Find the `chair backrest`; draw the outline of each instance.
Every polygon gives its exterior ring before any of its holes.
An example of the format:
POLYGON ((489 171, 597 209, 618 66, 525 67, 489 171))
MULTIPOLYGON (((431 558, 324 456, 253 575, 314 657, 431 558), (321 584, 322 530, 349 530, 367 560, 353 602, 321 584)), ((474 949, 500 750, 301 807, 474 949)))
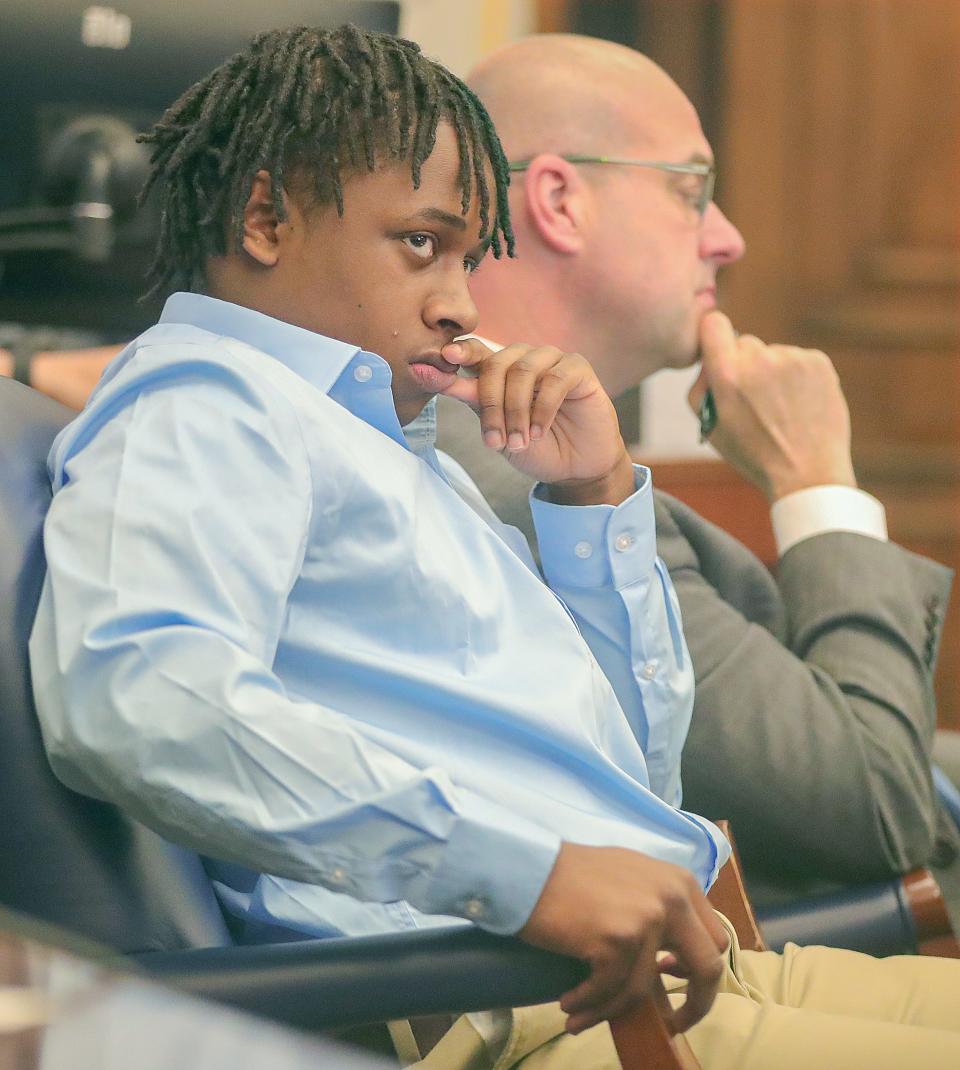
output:
POLYGON ((53 776, 44 752, 32 698, 26 646, 45 572, 41 529, 51 496, 45 461, 54 436, 73 414, 68 409, 17 383, 0 377, 0 904, 53 923, 126 953, 230 943, 224 920, 198 856, 165 841, 112 806, 72 793, 53 776))

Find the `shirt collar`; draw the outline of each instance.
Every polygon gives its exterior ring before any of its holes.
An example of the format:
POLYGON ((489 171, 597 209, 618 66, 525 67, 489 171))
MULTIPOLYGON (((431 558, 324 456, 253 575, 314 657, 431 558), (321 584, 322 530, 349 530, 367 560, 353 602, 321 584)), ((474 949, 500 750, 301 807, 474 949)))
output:
MULTIPOLYGON (((159 323, 187 323, 217 335, 237 339, 272 357, 361 418, 398 441, 405 442, 409 449, 439 470, 433 452, 437 431, 436 399, 431 399, 415 419, 400 430, 390 389, 392 374, 388 364, 380 357, 358 347, 279 320, 249 308, 196 293, 178 292, 167 298, 159 323)), ((502 346, 473 335, 496 352, 502 346)))
POLYGON ((397 416, 391 390, 392 372, 385 359, 358 347, 282 321, 246 307, 199 294, 182 292, 174 294, 166 301, 159 324, 186 323, 214 334, 242 342, 273 358, 365 422, 402 444, 406 444, 397 416))
MULTIPOLYGON (((274 318, 249 308, 200 294, 179 292, 167 298, 159 323, 188 323, 215 334, 237 339, 273 357, 324 393, 329 393, 348 365, 362 350, 357 346, 333 339, 274 318)), ((363 354, 370 364, 381 364, 389 377, 390 371, 384 360, 373 354, 363 354)))

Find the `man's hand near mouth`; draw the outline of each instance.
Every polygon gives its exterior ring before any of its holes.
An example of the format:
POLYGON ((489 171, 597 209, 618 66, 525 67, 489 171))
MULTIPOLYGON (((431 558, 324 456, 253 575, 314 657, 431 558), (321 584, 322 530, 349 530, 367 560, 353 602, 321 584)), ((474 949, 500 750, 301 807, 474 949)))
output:
POLYGON ((518 470, 549 485, 550 499, 559 504, 619 504, 635 491, 634 471, 619 430, 615 409, 590 364, 580 354, 563 352, 555 347, 515 343, 495 352, 475 337, 444 345, 440 353, 443 360, 466 371, 439 392, 470 405, 479 415, 484 442, 489 448, 499 450, 518 470))

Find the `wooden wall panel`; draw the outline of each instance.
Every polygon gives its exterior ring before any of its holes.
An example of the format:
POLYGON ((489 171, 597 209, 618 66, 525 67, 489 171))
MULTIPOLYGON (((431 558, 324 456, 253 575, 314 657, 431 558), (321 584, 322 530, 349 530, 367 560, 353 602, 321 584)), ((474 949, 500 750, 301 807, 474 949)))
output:
POLYGON ((536 24, 537 32, 543 33, 564 32, 570 30, 570 0, 536 0, 536 24))
MULTIPOLYGON (((720 150, 725 180, 722 204, 747 237, 747 258, 726 274, 724 300, 738 325, 768 338, 795 341, 824 349, 834 359, 850 403, 857 470, 862 484, 886 502, 891 536, 954 567, 960 566, 960 201, 960 5, 954 0, 725 0, 725 102, 720 150)), ((938 685, 941 723, 960 728, 960 614, 955 599, 947 621, 938 685)))

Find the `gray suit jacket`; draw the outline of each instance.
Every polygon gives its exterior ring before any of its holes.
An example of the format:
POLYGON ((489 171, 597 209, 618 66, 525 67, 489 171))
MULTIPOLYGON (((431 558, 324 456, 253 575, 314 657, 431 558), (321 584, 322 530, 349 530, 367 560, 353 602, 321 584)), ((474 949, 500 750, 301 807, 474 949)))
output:
MULTIPOLYGON (((657 546, 677 590, 696 679, 695 711, 683 756, 684 807, 708 817, 731 819, 755 902, 821 891, 838 884, 882 879, 923 864, 952 862, 958 845, 957 833, 939 815, 930 780, 930 756, 935 726, 932 676, 951 579, 950 570, 895 545, 848 533, 826 533, 795 545, 780 560, 776 578, 740 543, 672 497, 656 493, 657 546)), ((530 483, 481 442, 475 417, 461 406, 441 398, 439 446, 466 467, 498 515, 533 536, 526 496, 530 483)))

